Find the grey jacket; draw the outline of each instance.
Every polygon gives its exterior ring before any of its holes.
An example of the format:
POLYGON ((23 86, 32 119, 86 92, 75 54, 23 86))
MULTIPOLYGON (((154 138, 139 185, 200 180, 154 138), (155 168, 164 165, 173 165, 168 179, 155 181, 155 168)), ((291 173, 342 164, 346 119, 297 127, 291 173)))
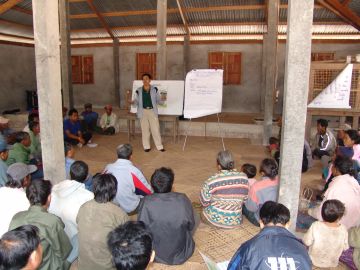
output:
MULTIPOLYGON (((158 110, 157 106, 158 104, 160 105, 164 104, 164 101, 161 101, 160 96, 160 95, 157 88, 151 85, 150 92, 151 99, 153 107, 153 112, 154 110, 155 115, 158 115, 158 110)), ((136 91, 136 94, 134 100, 134 105, 137 106, 137 116, 138 118, 142 118, 143 112, 143 106, 142 95, 143 87, 139 87, 136 91)))
POLYGON ((316 134, 315 143, 316 147, 314 148, 319 148, 319 150, 326 151, 328 151, 331 156, 334 152, 337 145, 336 139, 335 137, 329 129, 327 129, 325 134, 323 135, 316 134), (319 139, 321 135, 323 138, 321 145, 318 145, 319 139))

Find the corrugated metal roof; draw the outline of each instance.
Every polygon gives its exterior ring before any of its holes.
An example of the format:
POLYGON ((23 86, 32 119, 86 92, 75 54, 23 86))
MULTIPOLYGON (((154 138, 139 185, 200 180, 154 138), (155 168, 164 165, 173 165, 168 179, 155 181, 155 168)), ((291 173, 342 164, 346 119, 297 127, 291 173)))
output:
POLYGON ((31 26, 33 25, 33 19, 31 15, 27 14, 11 9, 6 12, 0 15, 0 19, 3 19, 11 22, 18 23, 20 22, 21 24, 31 26))
MULTIPOLYGON (((313 25, 312 28, 312 33, 315 34, 359 34, 359 31, 353 27, 349 25, 313 25)), ((279 34, 286 34, 287 25, 280 25, 278 28, 279 34)))
POLYGON ((197 12, 192 12, 186 13, 187 18, 189 24, 195 24, 218 23, 231 23, 260 22, 264 21, 264 10, 225 10, 221 11, 197 12))
POLYGON ((69 5, 69 10, 71 15, 85 14, 89 14, 93 13, 93 12, 87 2, 70 2, 69 5))
POLYGON ((33 32, 32 28, 28 27, 26 27, 2 21, 0 23, 0 33, 5 34, 19 36, 31 38, 33 38, 33 32))
POLYGON ((17 6, 27 10, 32 10, 32 0, 24 0, 17 4, 17 6))
POLYGON ((194 7, 202 7, 221 6, 226 6, 247 5, 263 5, 265 2, 265 0, 182 0, 184 1, 180 1, 181 5, 187 8, 194 7))
POLYGON ((93 2, 100 13, 110 12, 117 11, 122 11, 143 10, 147 10, 156 9, 157 7, 157 1, 155 0, 148 0, 144 1, 134 0, 130 1, 120 0, 94 0, 93 2))
POLYGON ((357 14, 357 16, 360 16, 360 1, 358 0, 353 0, 349 3, 348 7, 353 11, 354 11, 355 14, 357 14))
POLYGON ((86 19, 82 19, 70 20, 70 27, 75 30, 78 29, 88 29, 101 28, 103 27, 98 18, 90 18, 86 19))
POLYGON ((189 27, 191 34, 197 35, 206 34, 263 34, 266 30, 266 26, 264 25, 213 25, 209 26, 191 26, 189 27))
MULTIPOLYGON (((332 12, 324 8, 314 8, 313 17, 313 21, 316 22, 337 22, 342 21, 342 19, 332 12)), ((286 22, 287 20, 287 9, 285 8, 281 8, 279 11, 279 21, 282 22, 286 22)))

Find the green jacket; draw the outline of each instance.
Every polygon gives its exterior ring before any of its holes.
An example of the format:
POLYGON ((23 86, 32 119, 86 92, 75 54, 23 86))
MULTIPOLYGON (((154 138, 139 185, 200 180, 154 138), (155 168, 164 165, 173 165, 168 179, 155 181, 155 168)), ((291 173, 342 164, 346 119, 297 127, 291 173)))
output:
POLYGON ((49 213, 42 207, 37 205, 33 205, 26 211, 20 212, 15 215, 10 223, 9 230, 16 228, 23 225, 28 224, 38 227, 43 251, 43 260, 38 270, 66 270, 70 268, 70 263, 66 260, 72 249, 71 244, 64 230, 65 225, 60 218, 55 215, 49 213))
POLYGON ((360 227, 354 227, 350 229, 349 230, 349 245, 354 248, 353 259, 354 263, 359 270, 360 268, 360 227))
POLYGON ((14 163, 20 162, 22 163, 29 164, 30 159, 29 154, 30 156, 30 149, 24 146, 23 144, 19 143, 15 143, 13 147, 14 148, 9 151, 9 156, 6 162, 8 165, 9 166, 14 163))
POLYGON ((33 155, 33 157, 37 158, 41 157, 41 144, 39 139, 39 135, 35 135, 32 130, 31 132, 30 130, 29 134, 31 141, 31 145, 29 147, 31 155, 33 155))

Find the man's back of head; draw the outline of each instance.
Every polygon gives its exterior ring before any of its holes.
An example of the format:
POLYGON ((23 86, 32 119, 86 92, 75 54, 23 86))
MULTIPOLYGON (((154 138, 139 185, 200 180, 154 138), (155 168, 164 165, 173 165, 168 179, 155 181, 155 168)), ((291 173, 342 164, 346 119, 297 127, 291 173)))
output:
POLYGON ((149 263, 153 261, 155 253, 153 252, 152 243, 152 237, 151 233, 147 230, 145 225, 142 221, 134 222, 130 221, 118 227, 109 233, 108 238, 108 247, 112 255, 113 262, 117 270, 145 270, 149 264, 149 263))
POLYGON ((122 144, 118 146, 116 150, 117 150, 117 155, 118 159, 123 159, 130 160, 130 159, 132 155, 133 150, 131 145, 129 144, 122 144))
POLYGON ((88 172, 89 170, 88 166, 85 162, 81 161, 76 161, 71 165, 70 170, 70 176, 71 180, 74 180, 81 183, 84 183, 88 176, 88 172))
POLYGON ((42 249, 40 243, 39 232, 37 227, 32 225, 24 225, 8 232, 3 235, 0 241, 0 270, 15 270, 22 269, 33 270, 37 269, 40 264, 42 260, 42 249))
POLYGON ((289 225, 290 217, 290 213, 289 209, 285 206, 283 204, 271 201, 266 201, 263 205, 260 210, 260 224, 261 228, 268 226, 275 226, 288 227, 289 225))

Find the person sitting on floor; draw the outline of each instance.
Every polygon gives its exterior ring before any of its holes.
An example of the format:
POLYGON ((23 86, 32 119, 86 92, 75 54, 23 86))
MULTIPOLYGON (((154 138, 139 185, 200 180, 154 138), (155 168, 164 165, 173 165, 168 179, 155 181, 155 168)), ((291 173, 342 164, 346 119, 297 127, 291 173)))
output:
POLYGON ((72 180, 65 180, 53 186, 51 195, 52 197, 49 209, 49 212, 56 215, 61 218, 65 225, 65 231, 71 242, 73 248, 71 253, 68 258, 68 261, 72 263, 78 256, 79 251, 78 236, 78 230, 76 220, 77 215, 81 206, 86 202, 91 200, 94 198, 94 194, 86 189, 84 182, 88 174, 87 166, 84 162, 76 161, 71 167, 72 180))
POLYGON ((334 154, 335 149, 337 145, 337 143, 336 139, 332 133, 327 127, 328 127, 328 121, 324 119, 318 119, 317 122, 317 134, 315 138, 315 145, 316 145, 313 150, 313 157, 317 157, 317 158, 321 159, 322 164, 323 168, 327 167, 332 155, 334 154))
POLYGON ((312 270, 311 260, 303 243, 287 230, 290 223, 290 213, 288 208, 282 204, 270 201, 264 203, 260 210, 260 223, 261 231, 252 238, 241 245, 232 258, 228 266, 227 270, 254 269, 262 270, 275 269, 291 269, 312 270))
POLYGON ((31 159, 32 158, 36 159, 41 162, 42 158, 42 153, 40 139, 40 126, 39 122, 30 122, 29 125, 29 130, 30 128, 29 134, 31 142, 30 147, 29 145, 31 159))
POLYGON ((77 145, 81 147, 82 145, 86 145, 91 139, 93 135, 89 132, 82 132, 81 129, 81 125, 79 119, 78 111, 75 109, 71 109, 68 114, 69 118, 65 120, 63 125, 64 131, 64 140, 69 143, 73 145, 77 145))
POLYGON ((153 262, 155 255, 153 248, 153 241, 151 232, 148 230, 143 222, 128 221, 123 225, 121 225, 109 233, 107 244, 112 256, 112 260, 117 270, 146 270, 149 265, 153 262))
POLYGON ((249 188, 257 181, 255 177, 257 173, 257 169, 255 165, 247 163, 244 163, 241 168, 241 172, 245 173, 247 175, 249 184, 249 188))
POLYGON ((325 194, 321 205, 317 207, 309 209, 308 213, 313 217, 319 220, 322 220, 321 211, 322 206, 325 201, 329 200, 336 199, 342 202, 345 206, 346 211, 344 215, 340 220, 340 223, 344 225, 348 229, 354 226, 360 225, 360 186, 357 181, 353 176, 354 171, 353 162, 350 158, 338 156, 335 160, 333 164, 332 173, 334 177, 325 194))
POLYGON ((0 224, 0 236, 8 230, 10 222, 15 214, 21 211, 24 211, 28 209, 30 205, 28 200, 26 196, 25 189, 30 185, 31 181, 31 173, 36 171, 36 166, 32 165, 28 165, 21 163, 17 163, 10 165, 7 172, 9 177, 7 182, 5 186, 0 188, 0 217, 1 215, 0 224))
POLYGON ((33 225, 38 227, 43 251, 43 259, 39 268, 40 270, 57 269, 69 269, 70 263, 66 260, 72 249, 69 239, 64 230, 65 225, 60 218, 52 214, 47 211, 51 201, 51 181, 38 179, 33 181, 27 189, 26 194, 31 206, 27 211, 17 213, 13 218, 8 229, 13 229, 25 224, 33 225))
POLYGON ((95 131, 96 130, 98 118, 99 116, 97 112, 92 111, 92 104, 90 103, 86 103, 84 106, 84 110, 81 114, 86 125, 86 129, 91 131, 95 131))
POLYGON ((0 187, 5 186, 6 182, 8 181, 7 172, 8 166, 6 163, 6 161, 9 155, 9 151, 11 148, 12 147, 8 145, 5 139, 0 139, 0 187))
POLYGON ((0 242, 0 269, 15 269, 36 270, 40 265, 42 261, 42 248, 40 244, 39 231, 36 226, 28 225, 24 225, 17 228, 6 233, 1 237, 0 242))
POLYGON ((72 158, 74 158, 75 152, 74 146, 69 143, 65 142, 64 144, 65 162, 65 168, 66 178, 68 179, 72 178, 70 176, 70 169, 71 165, 76 161, 72 158))
POLYGON ((346 227, 339 223, 340 220, 344 214, 345 210, 344 204, 338 200, 328 200, 323 203, 321 213, 323 222, 319 221, 314 222, 304 236, 303 239, 304 244, 309 247, 309 254, 314 266, 324 268, 337 267, 339 259, 343 251, 349 248, 348 241, 348 233, 346 227))
POLYGON ((71 165, 70 170, 70 178, 71 180, 75 180, 79 182, 84 183, 86 189, 91 192, 93 191, 93 187, 92 178, 94 177, 90 174, 89 173, 89 168, 87 164, 83 161, 76 161, 71 165))
POLYGON ((103 108, 105 109, 105 113, 101 116, 100 123, 101 133, 105 135, 113 135, 116 131, 116 126, 117 118, 116 114, 112 112, 112 107, 111 105, 107 105, 103 108))
POLYGON ((217 165, 218 173, 215 174, 207 179, 204 183, 200 193, 200 202, 203 207, 202 215, 202 219, 206 222, 217 227, 226 228, 230 229, 231 228, 239 227, 242 222, 242 206, 247 197, 249 189, 248 179, 245 174, 236 170, 234 159, 230 151, 220 151, 217 155, 217 165))
POLYGON ((9 124, 10 120, 2 116, 0 116, 0 139, 5 139, 8 144, 14 144, 16 140, 15 135, 16 137, 16 132, 10 128, 9 124))
POLYGON ((39 120, 39 116, 38 112, 32 112, 28 115, 28 119, 27 124, 23 129, 22 131, 29 133, 30 131, 30 130, 29 126, 31 122, 40 122, 39 120))
POLYGON ((278 191, 279 187, 278 172, 278 166, 275 160, 271 159, 264 159, 261 163, 259 172, 262 176, 262 179, 253 184, 250 188, 248 198, 244 205, 243 209, 243 213, 251 223, 257 226, 260 226, 259 221, 259 211, 261 206, 267 201, 277 201, 278 191))
POLYGON ((111 230, 128 221, 129 219, 126 213, 119 207, 112 202, 115 197, 117 188, 117 182, 115 177, 110 174, 96 174, 93 179, 94 199, 84 203, 80 208, 77 217, 79 246, 78 269, 81 270, 100 270, 113 269, 111 258, 111 255, 107 247, 107 236, 111 230))
POLYGON ((147 195, 152 194, 152 189, 142 172, 136 167, 135 167, 131 161, 132 157, 132 146, 129 144, 122 144, 117 147, 117 156, 118 158, 116 162, 106 165, 105 172, 111 174, 115 176, 117 180, 117 191, 116 196, 114 202, 118 205, 128 213, 132 213, 137 212, 137 209, 142 198, 147 195))
POLYGON ((31 140, 29 134, 26 132, 18 132, 16 135, 16 142, 13 146, 13 147, 14 148, 9 151, 9 156, 7 160, 7 164, 10 165, 14 163, 20 162, 22 163, 29 164, 30 162, 30 150, 29 148, 31 144, 31 140))
POLYGON ((195 218, 191 202, 185 194, 176 192, 172 192, 172 188, 174 180, 174 172, 169 168, 161 167, 154 172, 151 178, 151 185, 155 193, 144 197, 138 212, 138 220, 144 222, 150 230, 154 239, 155 261, 161 263, 172 265, 176 265, 184 263, 193 253, 195 248, 195 243, 192 237, 200 221, 199 217, 195 218))

